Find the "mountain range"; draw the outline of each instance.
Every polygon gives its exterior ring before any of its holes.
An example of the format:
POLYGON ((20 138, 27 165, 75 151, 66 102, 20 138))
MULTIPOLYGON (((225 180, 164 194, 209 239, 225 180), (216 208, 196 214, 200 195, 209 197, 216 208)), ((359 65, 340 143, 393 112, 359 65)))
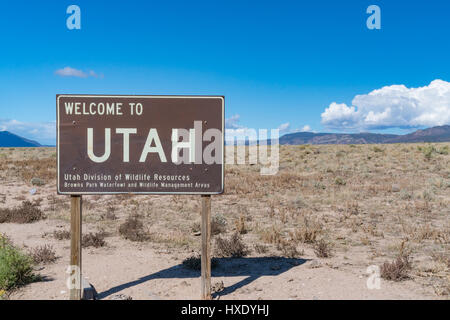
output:
POLYGON ((450 125, 444 125, 420 130, 404 135, 387 134, 365 133, 355 133, 351 134, 343 133, 323 133, 301 132, 287 134, 281 137, 279 141, 282 145, 318 144, 376 144, 399 143, 437 142, 450 142, 450 125))
MULTIPOLYGON (((450 142, 450 125, 444 125, 416 131, 405 135, 366 133, 323 133, 303 132, 291 133, 280 137, 279 142, 282 145, 320 144, 375 144, 398 143, 431 142, 450 142)), ((6 131, 0 131, 0 147, 44 147, 39 142, 27 139, 6 131)))
POLYGON ((0 147, 39 147, 43 146, 39 143, 35 141, 24 138, 14 134, 7 131, 0 131, 0 147))

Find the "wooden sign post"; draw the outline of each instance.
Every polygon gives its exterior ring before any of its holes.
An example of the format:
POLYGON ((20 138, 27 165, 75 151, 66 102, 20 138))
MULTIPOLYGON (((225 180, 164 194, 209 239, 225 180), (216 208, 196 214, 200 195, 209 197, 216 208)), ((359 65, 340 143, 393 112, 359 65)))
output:
POLYGON ((202 211, 201 234, 202 240, 201 263, 201 300, 211 300, 211 257, 210 253, 211 249, 211 210, 211 195, 202 195, 202 211))
POLYGON ((82 273, 81 275, 82 265, 81 261, 82 255, 81 243, 82 235, 82 196, 71 196, 71 245, 70 268, 70 300, 81 300, 82 296, 82 273))

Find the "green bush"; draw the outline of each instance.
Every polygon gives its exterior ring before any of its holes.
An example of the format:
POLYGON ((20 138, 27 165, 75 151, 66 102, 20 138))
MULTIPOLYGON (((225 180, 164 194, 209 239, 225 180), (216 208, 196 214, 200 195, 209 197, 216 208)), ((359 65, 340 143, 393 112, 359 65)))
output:
POLYGON ((12 245, 6 237, 0 235, 0 290, 9 290, 29 283, 37 280, 37 276, 33 272, 33 262, 31 257, 22 252, 17 248, 12 245))
POLYGON ((437 149, 437 153, 441 154, 442 155, 448 155, 449 153, 449 146, 445 146, 443 147, 438 150, 437 149))
POLYGON ((443 147, 439 149, 437 148, 433 145, 428 145, 424 147, 419 146, 418 149, 420 151, 423 153, 426 159, 426 160, 430 160, 432 157, 433 153, 439 154, 442 155, 448 155, 449 153, 449 147, 447 146, 443 146, 443 147))
POLYGON ((436 148, 434 146, 430 145, 427 146, 421 149, 426 159, 426 160, 430 160, 432 158, 432 154, 436 152, 436 148))
POLYGON ((337 185, 344 186, 346 185, 346 181, 341 178, 342 177, 337 177, 335 180, 335 184, 337 185))

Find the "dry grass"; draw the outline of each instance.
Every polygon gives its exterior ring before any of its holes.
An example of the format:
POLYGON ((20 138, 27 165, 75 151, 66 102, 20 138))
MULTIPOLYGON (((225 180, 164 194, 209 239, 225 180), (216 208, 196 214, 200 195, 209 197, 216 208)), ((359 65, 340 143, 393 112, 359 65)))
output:
POLYGON ((100 231, 100 232, 83 234, 82 239, 82 247, 86 248, 87 247, 93 247, 97 248, 102 247, 106 245, 106 241, 104 240, 106 236, 105 232, 100 231))
POLYGON ((242 236, 238 233, 234 233, 229 239, 218 237, 216 239, 215 246, 216 244, 215 252, 218 257, 233 257, 233 258, 246 256, 249 252, 248 248, 242 240, 242 236))
POLYGON ((213 235, 217 235, 226 232, 227 221, 226 220, 224 216, 220 215, 215 215, 211 220, 211 234, 213 235))
MULTIPOLYGON (((246 248, 250 248, 258 255, 300 256, 313 259, 322 238, 333 248, 329 263, 358 273, 368 265, 386 265, 387 273, 393 274, 408 263, 398 258, 398 242, 407 241, 413 249, 414 263, 406 273, 412 279, 428 287, 445 286, 450 270, 446 261, 450 247, 450 166, 449 143, 429 144, 353 145, 326 145, 280 146, 280 170, 276 176, 260 176, 261 165, 225 165, 225 195, 212 197, 212 233, 222 242, 225 256, 232 256, 230 239, 237 233, 246 248), (430 262, 440 265, 436 270, 421 272, 429 269, 430 262)), ((198 251, 201 243, 199 217, 201 206, 198 196, 176 196, 140 197, 132 195, 114 196, 86 196, 85 223, 133 241, 146 241, 143 245, 175 251, 181 254, 198 251)), ((20 206, 22 201, 30 198, 28 191, 31 178, 38 177, 47 182, 43 188, 50 188, 55 181, 52 175, 55 170, 52 155, 54 149, 0 150, 0 179, 11 185, 22 183, 24 191, 14 195, 15 201, 6 195, 6 202, 13 203, 9 208, 20 206), (41 158, 48 168, 38 167, 41 158), (32 171, 24 176, 26 170, 32 171)), ((44 194, 41 209, 50 217, 68 221, 68 198, 44 194)), ((401 274, 391 278, 403 278, 401 274)), ((0 195, 0 204, 5 198, 0 195)))
POLYGON ((35 222, 45 218, 45 215, 39 207, 38 203, 33 203, 29 201, 23 201, 21 206, 11 209, 8 208, 0 209, 0 223, 17 223, 22 224, 35 222))
POLYGON ((269 244, 277 244, 281 241, 282 237, 281 228, 275 225, 272 225, 272 226, 262 231, 260 236, 263 241, 269 244))
POLYGON ((254 250, 259 254, 266 254, 268 252, 268 248, 267 246, 262 244, 257 243, 255 244, 254 245, 254 250))
POLYGON ((297 245, 294 241, 284 240, 286 239, 281 239, 277 245, 277 249, 282 252, 283 257, 292 258, 297 258, 304 252, 299 252, 297 249, 297 245))
POLYGON ((109 220, 113 221, 118 219, 117 215, 115 214, 116 208, 113 206, 108 206, 106 210, 106 213, 101 215, 101 219, 105 220, 109 220))
POLYGON ((446 265, 447 268, 450 268, 450 253, 446 254, 442 253, 433 253, 432 255, 432 259, 435 261, 443 264, 446 265))
MULTIPOLYGON (((195 254, 187 258, 182 261, 182 264, 185 268, 198 271, 201 270, 201 255, 199 254, 195 254)), ((211 269, 213 269, 217 267, 219 263, 218 259, 213 257, 211 260, 211 269)))
POLYGON ((53 237, 58 240, 70 240, 71 236, 70 231, 64 230, 55 230, 53 233, 53 237))
POLYGON ((398 281, 410 278, 408 274, 411 269, 411 264, 409 258, 409 256, 405 255, 399 255, 394 261, 390 262, 386 262, 380 266, 380 273, 382 278, 387 280, 398 281))
POLYGON ((300 224, 295 230, 290 232, 291 238, 297 241, 304 243, 314 243, 319 235, 321 235, 323 231, 322 229, 322 225, 319 221, 315 220, 310 220, 305 215, 301 220, 300 224))
POLYGON ((30 255, 32 258, 35 264, 50 264, 55 262, 58 258, 55 251, 51 245, 42 245, 44 246, 39 246, 35 248, 30 251, 30 255))
POLYGON ((31 179, 36 178, 42 179, 45 182, 51 182, 55 181, 56 177, 56 158, 51 157, 49 158, 34 159, 16 160, 3 160, 0 166, 0 170, 8 171, 10 175, 11 174, 19 176, 24 182, 31 185, 31 179))
POLYGON ((314 251, 317 257, 322 258, 327 258, 331 257, 332 253, 331 247, 330 243, 325 241, 326 240, 320 239, 314 246, 314 251))
POLYGON ((241 214, 235 221, 236 231, 237 232, 240 234, 246 234, 248 231, 245 221, 246 221, 246 217, 245 216, 241 214))
POLYGON ((120 225, 119 229, 119 233, 126 239, 133 241, 144 241, 149 240, 150 237, 148 232, 144 229, 144 223, 142 222, 142 218, 138 215, 130 214, 124 223, 120 225))

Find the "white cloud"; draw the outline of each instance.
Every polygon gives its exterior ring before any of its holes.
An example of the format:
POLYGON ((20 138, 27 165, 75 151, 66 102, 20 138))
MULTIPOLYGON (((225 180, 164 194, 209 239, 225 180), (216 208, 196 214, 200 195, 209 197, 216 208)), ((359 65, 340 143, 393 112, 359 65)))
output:
POLYGON ((290 127, 290 123, 289 122, 287 123, 281 124, 278 128, 281 134, 282 133, 289 131, 290 127))
POLYGON ((55 73, 56 75, 64 77, 76 77, 83 78, 92 77, 99 78, 97 77, 103 78, 103 74, 98 75, 95 71, 91 70, 87 72, 73 68, 72 68, 68 66, 61 69, 56 70, 55 73))
POLYGON ((303 126, 303 128, 299 131, 304 132, 311 132, 311 127, 308 125, 307 125, 303 126))
POLYGON ((249 139, 250 141, 257 140, 257 135, 256 130, 245 127, 239 124, 240 118, 240 114, 235 114, 229 118, 225 119, 225 139, 228 141, 233 141, 234 137, 237 137, 239 141, 240 139, 243 140, 249 139))
POLYGON ((15 134, 28 139, 37 141, 43 144, 47 144, 54 145, 56 140, 56 122, 23 122, 15 120, 0 119, 0 131, 8 131, 15 134))
POLYGON ((240 117, 240 115, 238 114, 236 114, 231 117, 225 120, 225 128, 228 129, 237 129, 241 127, 238 123, 239 123, 240 117))
POLYGON ((364 95, 357 95, 353 100, 351 106, 347 106, 345 103, 339 104, 335 102, 331 103, 321 115, 322 119, 322 124, 327 127, 335 129, 357 129, 361 130, 370 129, 398 128, 427 127, 450 124, 450 82, 439 80, 434 80, 427 86, 416 88, 408 88, 403 85, 397 85, 387 86, 364 95))
POLYGON ((290 133, 307 132, 314 132, 310 126, 311 125, 305 125, 301 128, 297 128, 291 131, 290 132, 290 133))

